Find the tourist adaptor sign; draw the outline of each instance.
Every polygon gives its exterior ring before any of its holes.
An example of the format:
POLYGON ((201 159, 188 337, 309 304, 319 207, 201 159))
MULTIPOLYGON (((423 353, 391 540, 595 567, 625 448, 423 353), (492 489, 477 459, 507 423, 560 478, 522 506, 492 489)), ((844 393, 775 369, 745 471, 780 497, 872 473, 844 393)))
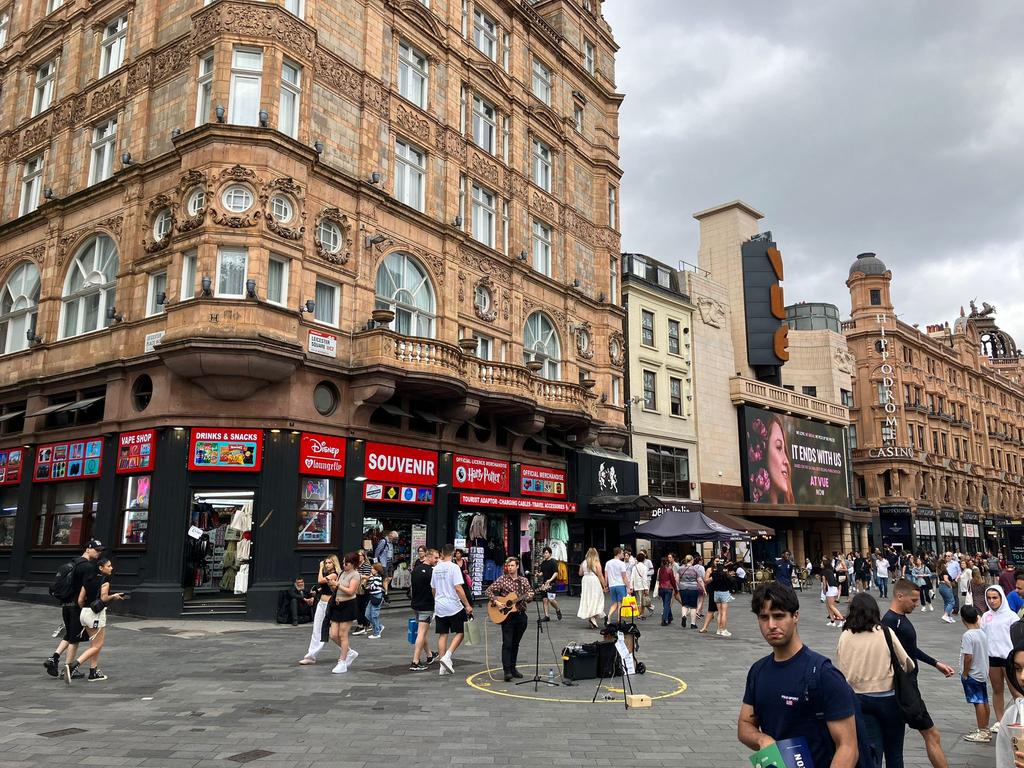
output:
POLYGON ((191 432, 189 452, 189 470, 241 471, 260 471, 262 463, 263 430, 253 429, 192 428, 191 432))
POLYGON ((154 429, 134 432, 121 433, 119 437, 119 444, 116 470, 117 474, 143 473, 153 471, 155 464, 155 450, 156 434, 154 429))
POLYGON ((528 465, 522 465, 520 473, 521 485, 521 492, 525 495, 558 498, 565 498, 566 492, 566 474, 565 470, 528 465))
POLYGON ((461 493, 460 498, 460 506, 476 506, 500 508, 516 511, 530 512, 573 513, 577 512, 577 505, 573 502, 533 499, 512 497, 461 493))
POLYGON ((743 406, 745 438, 742 448, 744 471, 744 487, 749 501, 761 504, 799 504, 849 506, 846 468, 848 460, 843 429, 798 417, 780 414, 749 406, 743 406))
POLYGON ((510 462, 489 458, 461 455, 454 455, 453 460, 452 471, 453 487, 501 493, 508 493, 510 489, 510 462))
POLYGON ((438 454, 434 451, 397 445, 368 442, 365 449, 364 476, 370 481, 376 481, 398 485, 426 485, 435 486, 437 482, 438 462, 438 454))
POLYGON ((345 477, 345 438, 312 433, 302 433, 300 443, 299 474, 330 477, 345 477))

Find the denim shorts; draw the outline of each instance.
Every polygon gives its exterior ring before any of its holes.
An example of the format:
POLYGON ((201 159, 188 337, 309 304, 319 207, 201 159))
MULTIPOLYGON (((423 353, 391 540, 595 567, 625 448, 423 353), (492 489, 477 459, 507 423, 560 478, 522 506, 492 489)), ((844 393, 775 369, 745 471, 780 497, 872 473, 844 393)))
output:
POLYGON ((734 599, 730 592, 726 591, 715 591, 713 594, 713 598, 715 603, 727 603, 733 601, 734 599))
POLYGON ((627 590, 625 586, 621 585, 614 586, 609 586, 609 592, 613 603, 621 603, 623 599, 627 596, 627 590))
POLYGON ((987 704, 989 700, 986 683, 975 680, 969 677, 965 678, 961 677, 961 680, 967 703, 972 704, 987 704))

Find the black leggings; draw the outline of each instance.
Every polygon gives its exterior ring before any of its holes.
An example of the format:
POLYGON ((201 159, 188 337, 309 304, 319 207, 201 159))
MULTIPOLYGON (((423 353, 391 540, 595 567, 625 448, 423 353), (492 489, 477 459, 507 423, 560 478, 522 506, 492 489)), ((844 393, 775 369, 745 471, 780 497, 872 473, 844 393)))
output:
POLYGON ((369 593, 357 594, 357 607, 358 613, 357 622, 360 627, 367 627, 371 624, 367 618, 366 620, 366 609, 369 602, 369 593))
POLYGON ((931 604, 932 600, 932 589, 930 579, 925 579, 925 584, 919 586, 920 599, 921 605, 931 604))
POLYGON ((516 668, 520 642, 526 630, 528 622, 526 614, 521 612, 516 612, 509 615, 501 625, 502 641, 501 655, 503 671, 509 673, 516 668))

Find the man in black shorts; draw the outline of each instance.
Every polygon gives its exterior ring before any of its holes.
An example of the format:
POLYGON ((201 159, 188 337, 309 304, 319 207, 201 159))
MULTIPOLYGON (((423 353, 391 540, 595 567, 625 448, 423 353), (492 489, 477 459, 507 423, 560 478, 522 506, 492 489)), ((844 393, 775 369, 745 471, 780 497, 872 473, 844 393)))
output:
POLYGON ((429 630, 434 610, 434 598, 431 582, 433 567, 437 561, 439 554, 436 549, 427 549, 424 554, 412 567, 411 580, 410 605, 415 614, 417 625, 417 633, 410 671, 426 671, 430 663, 434 662, 440 655, 429 650, 429 630))
POLYGON ((549 608, 554 607, 558 621, 562 620, 562 615, 556 599, 555 582, 558 572, 558 563, 553 557, 551 547, 543 547, 543 558, 539 566, 541 577, 541 583, 538 590, 545 595, 543 602, 544 616, 544 621, 550 621, 549 608))
MULTIPOLYGON (((85 633, 80 621, 80 608, 77 603, 79 594, 84 582, 96 574, 95 563, 106 548, 98 539, 93 539, 88 542, 82 556, 73 560, 74 566, 71 577, 71 588, 69 597, 62 601, 62 615, 65 631, 62 639, 51 656, 44 661, 44 666, 48 674, 54 677, 59 675, 61 655, 67 650, 69 660, 74 660, 77 656, 79 643, 85 633)), ((83 673, 77 673, 77 677, 83 677, 83 673)))

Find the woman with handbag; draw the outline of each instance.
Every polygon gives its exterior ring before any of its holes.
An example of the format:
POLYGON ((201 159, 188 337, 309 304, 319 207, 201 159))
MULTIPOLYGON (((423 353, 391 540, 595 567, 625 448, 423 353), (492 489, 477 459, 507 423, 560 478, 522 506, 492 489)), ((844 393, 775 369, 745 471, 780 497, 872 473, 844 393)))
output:
POLYGON ((881 765, 880 757, 884 755, 886 768, 903 768, 903 749, 906 725, 905 715, 897 698, 894 677, 894 660, 906 673, 914 670, 914 662, 907 654, 897 638, 890 634, 892 651, 886 637, 887 629, 882 626, 879 608, 874 598, 866 593, 858 593, 851 601, 844 628, 839 639, 834 664, 844 675, 858 697, 864 717, 868 738, 881 765))
POLYGON ((342 573, 338 576, 337 588, 329 610, 329 617, 331 622, 330 639, 339 646, 340 654, 338 662, 332 670, 334 674, 345 673, 358 656, 358 652, 350 648, 349 636, 352 623, 358 620, 358 603, 357 594, 362 584, 362 578, 358 571, 359 557, 355 552, 344 555, 342 573))
POLYGON ((91 662, 88 681, 102 681, 108 679, 98 668, 99 656, 104 644, 107 614, 106 613, 107 602, 126 599, 123 593, 109 593, 109 579, 113 570, 112 563, 109 557, 101 557, 96 563, 96 573, 85 580, 80 590, 77 600, 80 611, 80 621, 89 637, 90 647, 79 655, 73 662, 64 665, 64 680, 69 686, 80 665, 87 661, 91 662))
POLYGON ((703 566, 695 562, 694 557, 688 554, 679 570, 678 577, 678 593, 682 611, 681 625, 684 630, 687 626, 688 620, 692 627, 697 628, 698 609, 700 600, 706 593, 706 587, 704 582, 705 570, 703 566))
POLYGON ((306 655, 299 661, 299 665, 312 665, 316 663, 316 658, 329 639, 330 631, 329 610, 337 585, 338 576, 341 571, 340 563, 336 555, 332 554, 320 562, 317 577, 317 586, 315 590, 316 607, 312 624, 311 638, 306 655))

